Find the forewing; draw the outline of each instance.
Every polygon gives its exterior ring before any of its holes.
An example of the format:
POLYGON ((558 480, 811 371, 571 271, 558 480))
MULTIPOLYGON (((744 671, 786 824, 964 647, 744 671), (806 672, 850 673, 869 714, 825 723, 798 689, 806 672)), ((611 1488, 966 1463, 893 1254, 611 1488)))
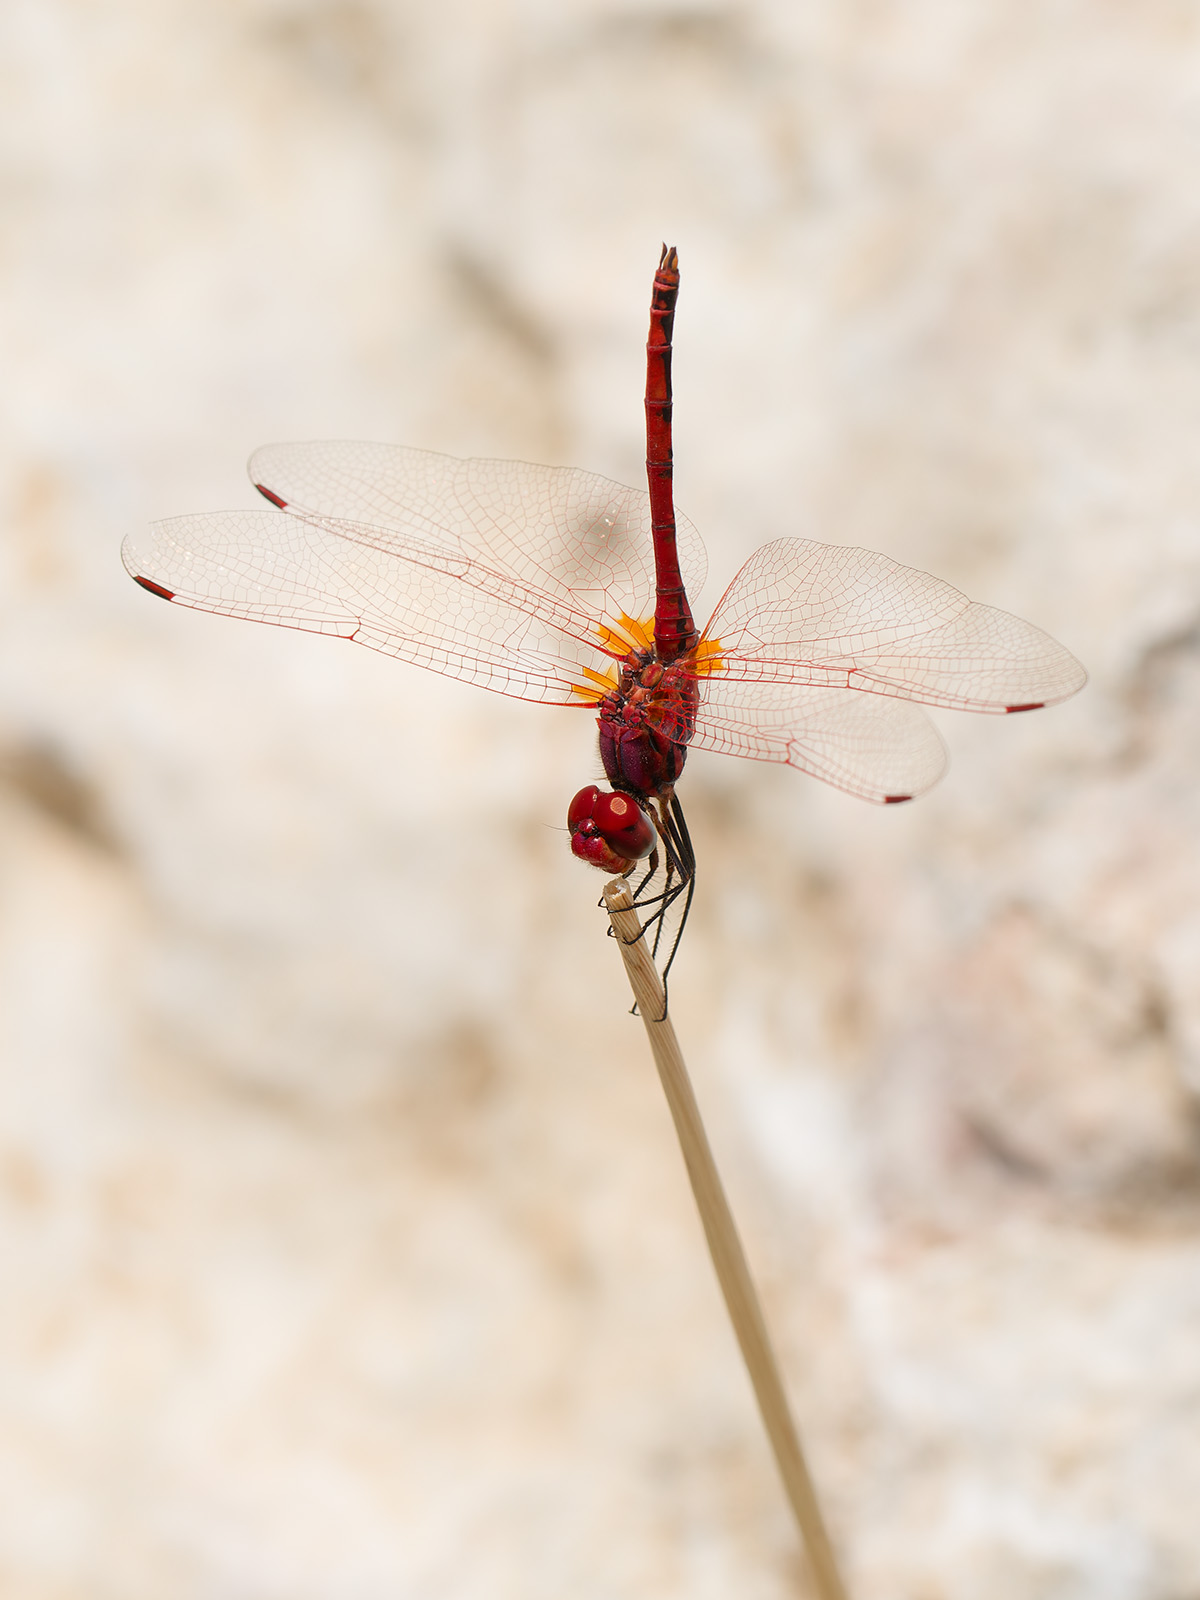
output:
POLYGON ((573 689, 583 665, 602 670, 607 661, 596 645, 594 620, 561 599, 532 590, 453 549, 364 524, 264 510, 187 516, 156 523, 144 535, 127 537, 121 555, 130 575, 178 604, 226 615, 343 637, 443 674, 522 698, 551 703, 582 703, 573 689))
POLYGON ((893 803, 916 797, 934 785, 946 770, 948 755, 939 734, 920 707, 903 701, 856 693, 848 688, 710 678, 702 681, 694 747, 748 758, 789 764, 848 793, 876 803, 893 803))
POLYGON ((1075 693, 1087 681, 1084 669, 1067 650, 1040 629, 1008 613, 972 601, 948 583, 875 552, 798 540, 781 540, 761 547, 740 570, 718 605, 704 633, 728 680, 839 686, 964 710, 1001 713, 1056 703, 1075 693))
MULTIPOLYGON (((595 619, 646 618, 654 612, 655 583, 648 494, 580 470, 482 458, 465 459, 385 444, 358 442, 318 442, 267 445, 254 453, 248 466, 254 482, 290 507, 331 518, 374 525, 459 552, 537 592, 570 604, 595 619)), ((677 517, 681 569, 693 597, 703 584, 706 564, 702 542, 691 522, 677 517)))

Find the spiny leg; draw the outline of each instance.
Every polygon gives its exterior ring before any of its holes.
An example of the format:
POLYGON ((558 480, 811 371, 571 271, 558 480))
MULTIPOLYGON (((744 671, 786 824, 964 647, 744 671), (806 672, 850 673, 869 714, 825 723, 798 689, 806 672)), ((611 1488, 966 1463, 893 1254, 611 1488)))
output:
MULTIPOLYGON (((681 892, 685 894, 683 910, 672 940, 670 952, 662 972, 665 994, 668 975, 680 945, 690 912, 695 890, 696 871, 694 850, 682 808, 672 789, 667 808, 673 848, 678 861, 681 880, 676 887, 672 901, 663 906, 664 917, 660 921, 659 936, 665 924, 665 912, 681 892)), ((660 936, 655 937, 655 951, 656 955, 660 936)))
POLYGON ((665 997, 669 971, 677 953, 690 910, 695 886, 695 853, 682 809, 673 789, 649 805, 661 841, 665 867, 665 887, 655 895, 645 895, 644 891, 658 870, 658 862, 639 884, 635 902, 641 910, 650 905, 656 908, 643 924, 641 938, 653 929, 650 952, 656 960, 666 941, 671 945, 662 976, 665 997), (670 913, 681 895, 685 896, 683 911, 677 926, 671 929, 670 913))
POLYGON ((650 869, 637 887, 634 902, 640 911, 651 905, 659 908, 647 920, 643 928, 643 933, 660 922, 664 913, 684 887, 690 870, 694 870, 694 863, 689 867, 687 854, 680 851, 678 832, 673 825, 667 807, 669 796, 665 795, 658 800, 647 800, 647 807, 654 821, 662 848, 661 855, 657 849, 650 861, 650 869), (653 894, 644 893, 661 867, 665 870, 665 883, 663 889, 653 894))

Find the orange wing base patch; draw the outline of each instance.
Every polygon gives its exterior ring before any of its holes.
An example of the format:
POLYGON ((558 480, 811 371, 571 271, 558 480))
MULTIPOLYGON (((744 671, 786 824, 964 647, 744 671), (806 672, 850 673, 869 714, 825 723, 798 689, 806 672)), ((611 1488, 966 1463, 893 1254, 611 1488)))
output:
POLYGON ((596 705, 618 688, 618 675, 615 666, 603 673, 584 667, 580 669, 583 676, 590 681, 586 683, 571 683, 571 693, 578 696, 586 703, 596 705))
MULTIPOLYGON (((614 623, 602 622, 596 630, 596 637, 601 647, 606 653, 624 658, 633 650, 652 651, 654 646, 654 618, 635 619, 622 612, 614 623)), ((603 671, 582 667, 580 671, 586 682, 571 684, 571 692, 588 704, 597 705, 618 688, 619 671, 615 662, 603 671)), ((720 640, 702 639, 687 664, 698 679, 727 671, 720 640)))
POLYGON ((691 664, 696 677, 707 677, 727 670, 726 663, 721 653, 722 648, 720 639, 701 638, 691 664))

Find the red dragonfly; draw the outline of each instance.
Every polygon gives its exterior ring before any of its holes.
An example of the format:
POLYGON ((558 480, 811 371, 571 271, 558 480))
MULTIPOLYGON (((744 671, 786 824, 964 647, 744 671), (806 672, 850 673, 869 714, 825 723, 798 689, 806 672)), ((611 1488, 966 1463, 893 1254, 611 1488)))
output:
POLYGON ((1082 687, 1087 674, 1071 654, 1036 626, 971 600, 947 583, 870 551, 790 538, 759 547, 733 579, 701 632, 687 600, 702 585, 706 563, 701 538, 673 506, 671 348, 679 275, 676 251, 664 247, 654 282, 646 355, 647 493, 574 469, 448 456, 377 443, 308 443, 265 446, 249 462, 252 481, 273 508, 186 516, 161 522, 123 545, 124 566, 143 588, 178 605, 340 637, 512 697, 597 712, 601 760, 613 792, 589 785, 572 800, 568 818, 575 855, 612 873, 647 863, 644 892, 663 854, 666 888, 644 902, 665 905, 694 884, 694 857, 675 789, 689 746, 791 765, 851 794, 884 805, 908 800, 930 788, 946 769, 945 745, 916 702, 986 713, 1024 712, 1064 700, 1082 687))

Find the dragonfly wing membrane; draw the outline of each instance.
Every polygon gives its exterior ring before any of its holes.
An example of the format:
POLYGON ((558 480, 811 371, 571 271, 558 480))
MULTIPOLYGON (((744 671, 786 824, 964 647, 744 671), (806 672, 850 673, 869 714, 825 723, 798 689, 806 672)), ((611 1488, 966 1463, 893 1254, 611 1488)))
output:
POLYGON ((1085 685, 1087 673, 1073 655, 1047 633, 1011 613, 974 601, 956 618, 919 636, 911 644, 899 643, 885 647, 855 670, 850 685, 952 708, 997 713, 1034 709, 1066 700, 1085 685))
POLYGON ((1087 675, 1072 655, 1043 631, 1008 613, 972 601, 948 583, 875 552, 802 540, 779 540, 758 549, 741 569, 720 601, 705 632, 725 674, 743 680, 849 688, 958 709, 998 713, 1056 703, 1077 692, 1087 675))
POLYGON ((189 515, 159 521, 122 541, 121 556, 127 571, 140 582, 152 581, 156 591, 186 607, 249 620, 267 621, 304 630, 351 638, 358 624, 357 614, 336 585, 331 588, 326 567, 306 541, 294 535, 280 514, 263 510, 189 515))
MULTIPOLYGON (((594 474, 572 469, 485 458, 462 459, 427 451, 376 443, 333 441, 268 445, 255 452, 248 466, 254 483, 290 509, 334 519, 363 522, 458 551, 540 592, 569 602, 595 618, 645 617, 653 613, 655 588, 648 494, 594 474)), ((693 525, 680 518, 680 557, 688 586, 698 589, 705 577, 704 547, 693 525)))
POLYGON ((910 799, 931 788, 943 776, 948 760, 945 743, 919 705, 858 694, 848 689, 711 677, 703 681, 693 746, 752 759, 785 763, 857 797, 881 804, 910 799))
POLYGON ((265 511, 206 514, 170 519, 126 540, 121 553, 129 573, 179 604, 201 610, 342 637, 452 677, 521 698, 557 704, 580 704, 573 688, 583 667, 602 668, 606 659, 592 641, 589 620, 524 588, 457 552, 367 526, 265 511))

